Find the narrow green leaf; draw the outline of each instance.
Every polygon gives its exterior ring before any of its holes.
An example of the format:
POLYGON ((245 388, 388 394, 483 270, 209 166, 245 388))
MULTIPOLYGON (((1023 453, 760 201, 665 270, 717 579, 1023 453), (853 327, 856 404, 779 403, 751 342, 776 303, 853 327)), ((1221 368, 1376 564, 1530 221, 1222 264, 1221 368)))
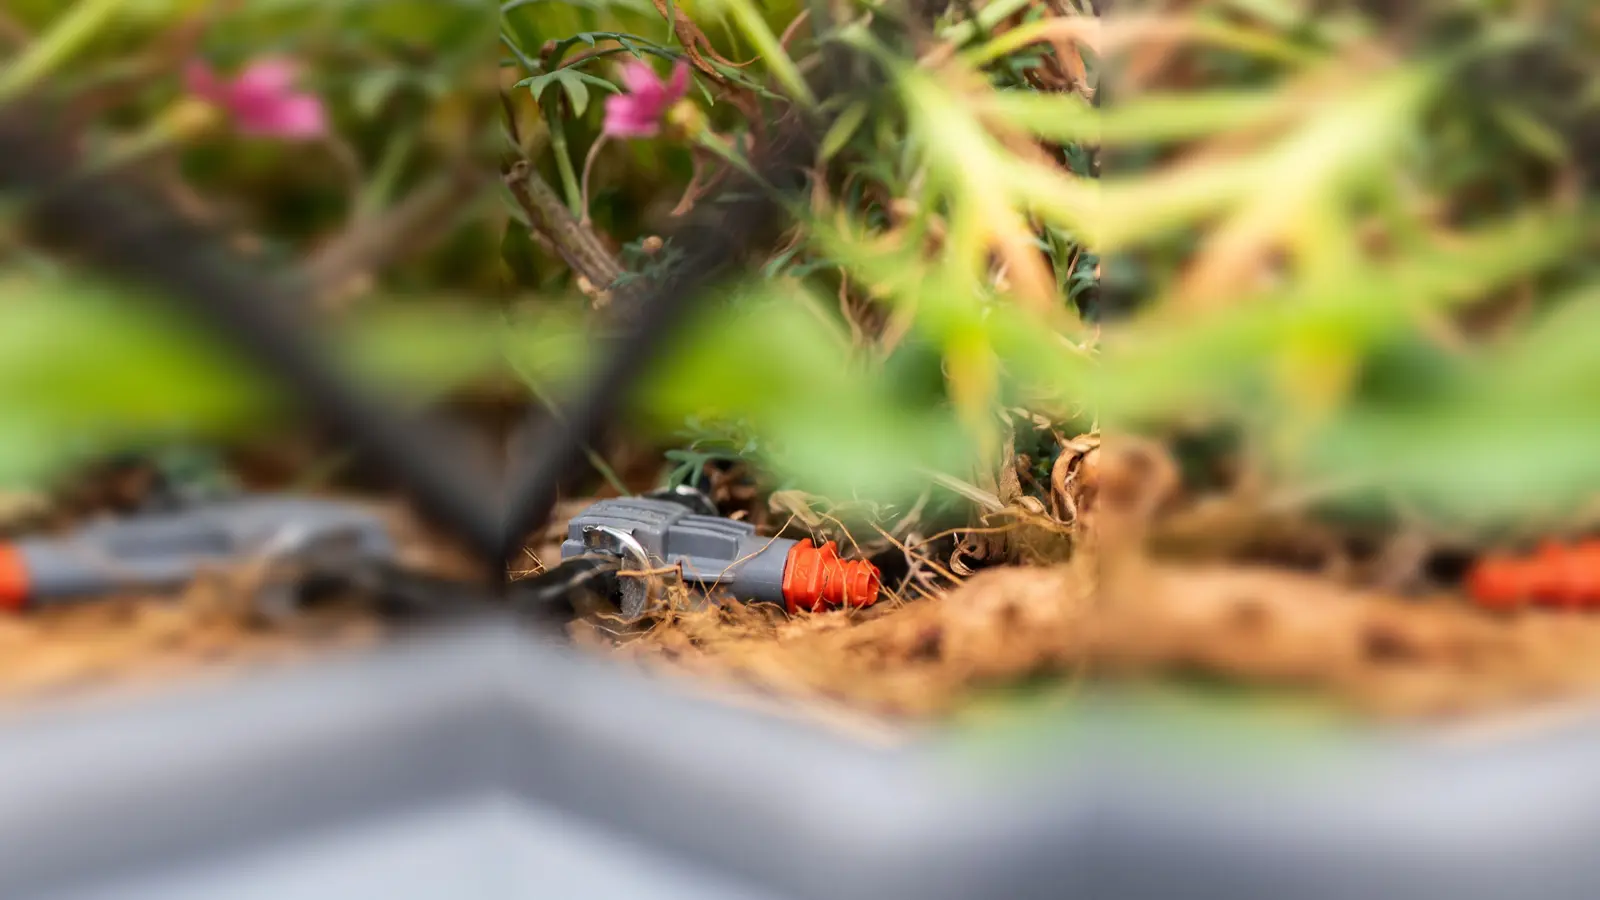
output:
POLYGON ((850 141, 862 124, 869 110, 868 104, 863 101, 858 101, 846 107, 828 130, 821 143, 819 151, 822 160, 830 160, 850 141))

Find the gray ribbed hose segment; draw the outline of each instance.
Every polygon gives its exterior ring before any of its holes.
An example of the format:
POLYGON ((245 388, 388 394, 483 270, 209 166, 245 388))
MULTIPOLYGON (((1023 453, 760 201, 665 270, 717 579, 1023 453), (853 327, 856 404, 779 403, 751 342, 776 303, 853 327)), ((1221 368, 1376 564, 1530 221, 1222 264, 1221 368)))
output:
POLYGON ((232 500, 173 513, 149 514, 96 522, 59 538, 29 538, 12 545, 25 573, 28 605, 45 605, 121 591, 165 592, 182 588, 208 567, 333 550, 353 554, 352 558, 393 559, 396 549, 382 518, 372 511, 338 502, 278 497, 256 500, 232 500))

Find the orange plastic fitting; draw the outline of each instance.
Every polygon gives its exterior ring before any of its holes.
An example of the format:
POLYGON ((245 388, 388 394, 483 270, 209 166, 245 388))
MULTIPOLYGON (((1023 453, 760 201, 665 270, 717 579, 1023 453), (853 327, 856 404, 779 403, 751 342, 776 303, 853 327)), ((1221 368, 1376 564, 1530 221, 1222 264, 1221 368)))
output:
POLYGON ((1531 606, 1571 609, 1600 609, 1600 541, 1587 541, 1569 546, 1552 543, 1542 545, 1536 553, 1525 557, 1491 556, 1483 558, 1470 570, 1467 580, 1467 591, 1479 605, 1495 610, 1511 610, 1531 606))
POLYGON ((28 602, 31 586, 31 581, 25 560, 15 546, 7 544, 0 544, 0 610, 9 611, 20 611, 28 602))
POLYGON ((782 591, 787 609, 791 614, 802 609, 812 611, 841 606, 864 607, 875 603, 880 591, 880 574, 877 568, 865 560, 853 561, 841 559, 835 542, 829 541, 817 548, 808 538, 791 547, 786 559, 782 583, 782 591))

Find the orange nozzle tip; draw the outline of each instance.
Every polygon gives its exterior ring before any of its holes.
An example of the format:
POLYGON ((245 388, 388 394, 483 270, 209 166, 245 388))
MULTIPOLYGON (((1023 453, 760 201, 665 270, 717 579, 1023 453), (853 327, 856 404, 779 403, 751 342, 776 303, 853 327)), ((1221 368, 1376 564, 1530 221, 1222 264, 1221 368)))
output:
POLYGON ((1468 580, 1468 591, 1478 604, 1491 609, 1508 610, 1523 606, 1530 598, 1529 580, 1523 566, 1517 560, 1502 558, 1485 558, 1473 569, 1468 580))
POLYGON ((23 554, 13 545, 0 543, 0 610, 19 611, 25 606, 30 590, 30 580, 23 554))
POLYGON ((817 548, 809 539, 798 543, 789 552, 785 567, 782 588, 786 609, 792 613, 800 609, 815 611, 826 608, 844 606, 863 607, 875 603, 881 590, 881 576, 877 568, 869 562, 861 560, 845 560, 839 557, 836 544, 830 541, 817 548))

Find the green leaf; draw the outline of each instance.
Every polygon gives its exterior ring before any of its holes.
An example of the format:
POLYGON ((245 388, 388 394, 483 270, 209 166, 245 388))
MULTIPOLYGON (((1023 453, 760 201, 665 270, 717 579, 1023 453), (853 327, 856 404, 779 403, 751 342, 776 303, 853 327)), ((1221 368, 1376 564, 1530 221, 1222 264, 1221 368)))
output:
POLYGON ((1198 319, 1168 320, 1157 303, 1151 313, 1109 337, 1101 355, 1102 377, 1096 383, 1096 404, 1106 420, 1126 422, 1186 409, 1220 408, 1237 410, 1260 400, 1255 393, 1271 378, 1271 365, 1284 348, 1309 338, 1358 351, 1412 327, 1418 312, 1444 309, 1479 299, 1515 278, 1542 271, 1566 260, 1583 231, 1579 217, 1536 212, 1484 227, 1445 246, 1425 249, 1385 264, 1365 264, 1342 273, 1340 278, 1304 283, 1242 301, 1226 311, 1198 319))
POLYGON ((749 0, 716 0, 705 4, 710 10, 726 14, 732 18, 740 31, 760 55, 773 78, 782 85, 792 98, 807 106, 815 106, 816 99, 793 60, 782 46, 762 15, 760 8, 749 0))
POLYGON ((569 67, 524 79, 516 83, 515 87, 527 87, 537 101, 548 86, 558 83, 571 102, 574 115, 581 116, 586 111, 589 100, 588 84, 614 93, 620 90, 610 82, 569 67))
MULTIPOLYGON (((1322 106, 1274 144, 1250 155, 1218 158, 1199 164, 1172 167, 1151 175, 1101 179, 1097 189, 1096 250, 1111 251, 1214 216, 1230 215, 1251 225, 1253 237, 1263 229, 1281 233, 1309 227, 1310 218, 1340 190, 1387 172, 1397 146, 1415 130, 1417 113, 1442 82, 1442 68, 1421 64, 1385 72, 1322 106)), ((1068 205, 1076 198, 1047 183, 1033 191, 1041 206, 1068 205)))
POLYGON ((616 41, 620 46, 612 51, 602 51, 602 55, 607 55, 611 52, 626 52, 641 60, 646 53, 668 60, 676 60, 680 55, 660 44, 639 35, 625 32, 601 31, 582 32, 558 42, 551 57, 552 63, 561 60, 570 48, 581 42, 593 49, 600 40, 616 41))
POLYGON ((870 107, 865 101, 856 101, 843 110, 824 136, 819 149, 820 158, 825 161, 830 160, 848 143, 863 123, 870 107))
MULTIPOLYGON (((44 476, 60 458, 40 455, 39 449, 63 446, 70 442, 96 446, 163 434, 220 435, 247 432, 273 420, 284 406, 274 385, 154 300, 84 279, 0 278, 0 482, 44 476)), ((413 401, 474 376, 498 371, 504 366, 504 324, 498 313, 467 305, 446 307, 435 304, 380 304, 329 337, 354 376, 363 376, 413 401)), ((551 328, 537 341, 525 345, 541 354, 541 370, 574 363, 573 331, 551 328)))
POLYGON ((528 88, 535 102, 539 100, 547 87, 556 81, 560 71, 527 77, 517 82, 512 87, 528 88))
POLYGON ((357 113, 368 118, 375 116, 389 99, 404 83, 407 77, 406 71, 396 68, 382 68, 367 72, 358 78, 352 94, 352 104, 357 113))
MULTIPOLYGON (((589 100, 589 92, 582 79, 574 77, 561 77, 560 81, 571 103, 574 116, 581 117, 586 111, 589 100)), ((572 70, 561 70, 567 72, 572 70)))
POLYGON ((983 108, 1007 123, 1058 143, 1114 144, 1183 141, 1248 128, 1294 110, 1282 95, 1266 91, 1223 91, 1145 94, 1099 110, 1077 94, 1048 94, 1030 91, 1000 91, 983 101, 983 108))
POLYGON ((606 0, 506 0, 501 6, 501 16, 518 9, 544 2, 557 2, 569 6, 598 11, 602 11, 615 4, 606 0))

